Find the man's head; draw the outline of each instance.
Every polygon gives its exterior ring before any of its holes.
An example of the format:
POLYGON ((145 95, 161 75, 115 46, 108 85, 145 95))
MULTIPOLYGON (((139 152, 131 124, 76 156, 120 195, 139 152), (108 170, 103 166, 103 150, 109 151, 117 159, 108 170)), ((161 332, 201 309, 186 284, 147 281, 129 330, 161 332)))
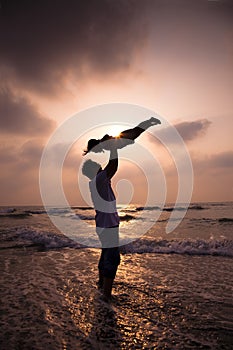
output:
POLYGON ((90 179, 93 179, 99 171, 100 169, 101 171, 101 166, 100 164, 89 159, 83 165, 82 169, 82 173, 90 179))

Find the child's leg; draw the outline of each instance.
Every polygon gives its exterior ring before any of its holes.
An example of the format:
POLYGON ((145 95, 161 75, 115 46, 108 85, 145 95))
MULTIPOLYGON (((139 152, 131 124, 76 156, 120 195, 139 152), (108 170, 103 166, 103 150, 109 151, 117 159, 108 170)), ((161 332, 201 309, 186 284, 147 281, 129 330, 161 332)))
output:
POLYGON ((130 139, 130 140, 134 140, 145 130, 141 128, 137 126, 137 127, 132 128, 134 129, 129 129, 124 131, 120 133, 119 138, 130 139))
POLYGON ((161 122, 157 119, 152 117, 148 120, 142 122, 137 126, 132 129, 129 129, 124 131, 120 133, 120 138, 131 139, 129 140, 134 140, 138 137, 147 129, 153 125, 160 124, 161 122))

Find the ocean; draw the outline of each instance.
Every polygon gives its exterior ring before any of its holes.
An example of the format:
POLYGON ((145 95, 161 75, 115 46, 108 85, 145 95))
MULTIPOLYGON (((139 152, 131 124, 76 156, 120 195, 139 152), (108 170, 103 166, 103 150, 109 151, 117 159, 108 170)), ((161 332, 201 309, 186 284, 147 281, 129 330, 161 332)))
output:
MULTIPOLYGON (((182 221, 172 233, 166 233, 166 227, 174 205, 166 205, 158 216, 159 207, 149 207, 143 208, 139 205, 119 206, 121 221, 122 243, 129 232, 131 238, 130 243, 121 246, 121 262, 114 285, 114 299, 112 305, 106 305, 102 302, 96 287, 98 258, 100 253, 94 231, 94 210, 89 207, 73 207, 71 212, 64 208, 50 208, 51 217, 69 217, 77 226, 77 236, 71 236, 60 232, 53 224, 44 208, 36 206, 18 207, 0 207, 1 293, 0 348, 4 350, 19 349, 182 349, 233 349, 233 343, 233 202, 222 203, 192 203, 182 221), (149 228, 145 234, 140 235, 141 228, 146 221, 150 223, 149 228)), ((185 210, 182 206, 175 209, 179 211, 185 210)))

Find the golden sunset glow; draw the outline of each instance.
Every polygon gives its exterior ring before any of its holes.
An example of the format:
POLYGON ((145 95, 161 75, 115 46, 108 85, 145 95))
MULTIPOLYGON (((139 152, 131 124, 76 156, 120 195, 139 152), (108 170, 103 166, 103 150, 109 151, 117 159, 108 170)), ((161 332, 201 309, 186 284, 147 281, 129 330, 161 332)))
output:
POLYGON ((119 135, 122 131, 126 129, 126 126, 118 125, 111 125, 108 127, 106 127, 106 133, 110 135, 111 136, 115 137, 119 136, 119 135))

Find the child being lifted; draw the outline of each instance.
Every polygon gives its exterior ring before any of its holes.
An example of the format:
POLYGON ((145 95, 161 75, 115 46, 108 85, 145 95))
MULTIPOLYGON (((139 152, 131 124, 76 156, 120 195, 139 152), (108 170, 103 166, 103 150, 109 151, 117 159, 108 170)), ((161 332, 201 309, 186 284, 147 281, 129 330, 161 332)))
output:
POLYGON ((101 139, 91 139, 88 141, 87 148, 84 152, 83 155, 85 155, 91 151, 97 153, 102 152, 105 150, 109 150, 112 146, 111 147, 113 140, 114 142, 114 147, 119 149, 124 147, 130 144, 133 144, 135 139, 141 135, 145 130, 152 126, 159 124, 162 124, 160 120, 154 117, 151 117, 151 118, 142 122, 135 127, 131 129, 128 129, 120 133, 119 136, 114 137, 110 136, 107 134, 101 139), (105 141, 111 141, 111 143, 110 143, 105 141))

